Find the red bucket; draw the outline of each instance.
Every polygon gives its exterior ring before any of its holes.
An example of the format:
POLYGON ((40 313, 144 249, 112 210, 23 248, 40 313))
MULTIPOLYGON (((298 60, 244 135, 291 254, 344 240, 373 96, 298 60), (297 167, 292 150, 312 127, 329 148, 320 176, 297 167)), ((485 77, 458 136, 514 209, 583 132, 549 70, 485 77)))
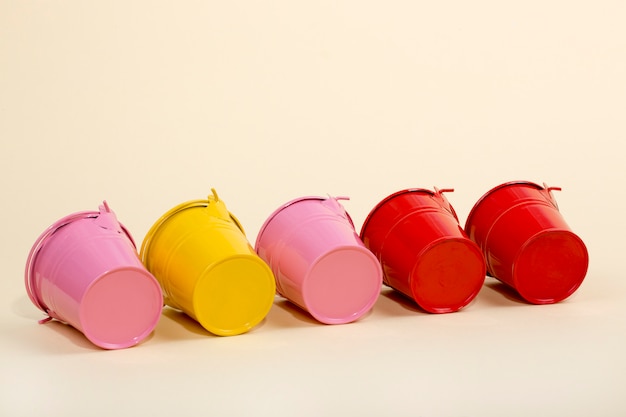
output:
POLYGON ((411 298, 426 311, 433 313, 445 313, 458 311, 472 301, 481 289, 485 278, 485 263, 481 251, 465 234, 459 223, 454 210, 442 193, 450 190, 437 190, 433 191, 422 189, 409 189, 397 192, 384 199, 370 212, 363 225, 360 236, 364 243, 376 256, 382 264, 384 283, 411 298))
POLYGON ((586 274, 588 266, 588 252, 582 240, 572 232, 560 213, 551 191, 561 188, 542 186, 526 181, 516 181, 502 184, 487 192, 473 207, 468 217, 465 228, 467 235, 481 248, 486 260, 488 274, 494 277, 513 288, 527 301, 534 304, 549 304, 561 301, 573 294, 580 286, 586 274))

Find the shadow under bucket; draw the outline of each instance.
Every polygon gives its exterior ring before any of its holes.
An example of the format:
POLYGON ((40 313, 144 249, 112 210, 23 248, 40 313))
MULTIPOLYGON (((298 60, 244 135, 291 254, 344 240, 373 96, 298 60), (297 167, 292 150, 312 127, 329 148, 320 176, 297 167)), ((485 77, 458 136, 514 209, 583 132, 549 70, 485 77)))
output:
POLYGON ((480 291, 484 282, 486 269, 484 260, 479 248, 467 237, 458 222, 456 214, 443 193, 451 190, 437 190, 433 191, 415 188, 399 191, 385 198, 373 208, 364 222, 361 232, 361 237, 364 243, 379 259, 383 269, 384 283, 414 300, 421 308, 431 313, 446 313, 458 311, 472 301, 480 291))
POLYGON ((152 227, 143 241, 140 256, 146 266, 154 275, 161 285, 167 305, 182 311, 193 318, 211 333, 222 336, 230 336, 245 333, 261 322, 269 312, 274 300, 275 290, 274 276, 266 263, 258 256, 246 238, 241 224, 227 209, 223 201, 219 199, 214 189, 207 200, 194 200, 176 206, 161 217, 152 227))
POLYGON ((39 322, 45 322, 52 318, 65 322, 79 330, 95 345, 105 349, 120 349, 136 345, 148 336, 158 323, 162 309, 162 293, 156 280, 145 268, 139 260, 134 242, 130 234, 118 221, 105 201, 98 212, 92 211, 78 212, 60 219, 40 235, 29 253, 25 273, 25 286, 32 303, 50 317, 39 322))
POLYGON ((269 216, 259 232, 255 246, 259 256, 269 264, 275 275, 278 293, 313 316, 319 322, 327 324, 343 324, 357 320, 370 310, 379 296, 382 283, 382 274, 379 262, 371 252, 365 247, 355 231, 352 221, 338 199, 346 198, 303 197, 288 202, 269 216))
POLYGON ((575 292, 584 280, 588 266, 588 252, 582 240, 572 232, 559 211, 552 192, 561 188, 544 186, 526 181, 514 181, 499 185, 486 193, 473 207, 466 222, 465 230, 469 237, 481 248, 486 260, 488 274, 513 288, 527 301, 534 304, 550 304, 564 300, 575 292))

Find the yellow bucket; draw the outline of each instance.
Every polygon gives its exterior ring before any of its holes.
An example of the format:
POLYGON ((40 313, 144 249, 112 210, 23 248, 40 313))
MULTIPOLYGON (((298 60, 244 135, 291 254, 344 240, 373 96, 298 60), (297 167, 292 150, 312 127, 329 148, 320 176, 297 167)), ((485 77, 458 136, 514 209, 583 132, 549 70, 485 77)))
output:
POLYGON ((238 335, 247 332, 263 320, 272 306, 275 293, 275 280, 271 269, 256 253, 246 238, 241 224, 228 210, 213 188, 208 200, 194 200, 176 206, 162 216, 148 232, 141 247, 140 256, 143 263, 159 282, 163 291, 165 305, 181 310, 199 322, 205 329, 214 334, 224 336, 238 335))

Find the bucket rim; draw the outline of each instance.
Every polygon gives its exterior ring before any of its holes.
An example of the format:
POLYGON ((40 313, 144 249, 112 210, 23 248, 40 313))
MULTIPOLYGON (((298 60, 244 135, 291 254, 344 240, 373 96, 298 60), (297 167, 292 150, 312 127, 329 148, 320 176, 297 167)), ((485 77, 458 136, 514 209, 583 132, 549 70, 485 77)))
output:
MULTIPOLYGON (((57 220, 40 234, 31 248, 28 255, 24 273, 24 281, 28 297, 35 306, 45 313, 51 313, 49 309, 38 297, 34 280, 34 269, 37 257, 46 244, 49 239, 61 228, 82 219, 97 218, 101 215, 101 211, 90 210, 76 212, 65 216, 57 220)), ((129 239, 135 249, 136 247, 135 241, 126 227, 118 221, 119 226, 129 239)))
MULTIPOLYGON (((384 205, 390 201, 402 195, 413 193, 420 193, 427 194, 433 196, 440 194, 446 191, 450 191, 452 190, 445 189, 439 190, 435 187, 435 191, 429 189, 423 188, 407 188, 395 192, 389 195, 377 203, 372 209, 366 217, 365 221, 363 222, 359 236, 364 241, 366 229, 369 223, 379 209, 384 205)), ((452 215, 458 220, 457 214, 452 206, 453 205, 449 205, 452 215)))
MULTIPOLYGON (((210 203, 210 199, 197 199, 181 203, 173 207, 159 217, 155 223, 150 227, 143 240, 140 250, 140 259, 145 266, 147 259, 147 254, 153 239, 159 229, 175 215, 187 209, 207 207, 210 203)), ((229 217, 236 225, 245 236, 245 232, 241 223, 230 211, 228 211, 229 217)))
POLYGON ((473 206, 468 215, 464 227, 464 231, 469 235, 469 229, 472 223, 473 218, 481 205, 490 195, 499 190, 510 186, 519 185, 528 185, 534 187, 539 190, 548 189, 536 183, 530 181, 522 180, 515 180, 502 183, 492 188, 483 194, 476 202, 473 206))
MULTIPOLYGON (((272 212, 266 219, 259 230, 255 242, 254 249, 258 252, 260 242, 265 231, 268 226, 275 217, 281 212, 290 206, 299 202, 310 200, 316 200, 323 201, 332 199, 336 201, 344 199, 348 199, 348 197, 334 197, 329 195, 325 197, 321 196, 303 196, 295 198, 281 205, 272 212)), ((345 213, 352 226, 354 227, 354 224, 349 214, 344 210, 345 213)))

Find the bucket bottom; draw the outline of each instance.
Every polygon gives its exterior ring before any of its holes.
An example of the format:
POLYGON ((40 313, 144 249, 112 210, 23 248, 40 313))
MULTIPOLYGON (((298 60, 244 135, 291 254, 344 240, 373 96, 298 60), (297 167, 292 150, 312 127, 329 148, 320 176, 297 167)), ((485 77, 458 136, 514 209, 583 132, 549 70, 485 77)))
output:
POLYGON ((570 231, 548 231, 536 235, 523 246, 516 259, 513 266, 513 277, 514 287, 523 298, 533 304, 549 304, 561 301, 573 294, 581 284, 586 274, 588 266, 588 255, 585 245, 579 237, 570 231))
POLYGON ((481 289, 485 280, 486 270, 484 258, 478 247, 472 242, 466 239, 446 239, 430 246, 421 254, 411 274, 410 286, 413 298, 421 308, 431 313, 446 313, 458 311, 472 301, 481 289))
POLYGON ((157 324, 161 314, 163 303, 162 293, 156 280, 146 272, 132 268, 126 268, 112 271, 101 276, 90 285, 82 300, 80 309, 79 326, 87 338, 97 346, 107 349, 116 349, 125 348, 138 344, 153 331, 157 324))
POLYGON ((382 274, 380 264, 372 253, 364 248, 350 248, 336 249, 328 253, 316 261, 309 271, 304 281, 302 291, 304 307, 316 320, 326 324, 342 324, 351 322, 356 320, 369 311, 376 301, 380 293, 382 282, 382 274))
POLYGON ((275 281, 272 273, 268 266, 259 258, 255 256, 238 256, 229 258, 211 267, 198 281, 195 287, 193 297, 193 306, 196 320, 207 330, 214 334, 222 336, 230 336, 245 333, 262 321, 269 312, 274 300, 275 290, 275 281))

